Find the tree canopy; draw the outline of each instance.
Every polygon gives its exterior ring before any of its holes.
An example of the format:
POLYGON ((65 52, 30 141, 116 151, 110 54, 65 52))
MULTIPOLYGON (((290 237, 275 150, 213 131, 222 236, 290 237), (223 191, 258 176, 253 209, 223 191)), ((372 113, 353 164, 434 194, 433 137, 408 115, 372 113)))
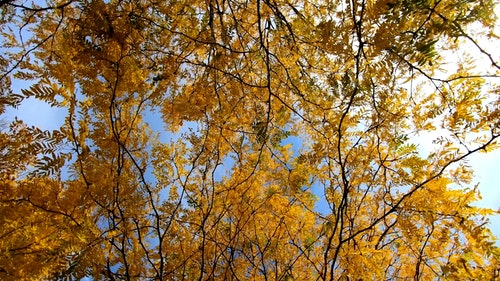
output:
POLYGON ((68 111, 59 130, 47 131, 29 126, 17 119, 0 131, 0 280, 73 280, 87 277, 97 280, 498 280, 500 276, 500 251, 488 227, 487 217, 497 212, 473 205, 480 198, 466 157, 496 149, 500 132, 500 59, 485 43, 498 43, 494 0, 165 0, 59 0, 43 1, 1 0, 0 114, 31 97, 68 111), (426 152, 416 140, 420 133, 436 132, 432 147, 426 152), (165 130, 151 130, 156 121, 160 115, 165 130))

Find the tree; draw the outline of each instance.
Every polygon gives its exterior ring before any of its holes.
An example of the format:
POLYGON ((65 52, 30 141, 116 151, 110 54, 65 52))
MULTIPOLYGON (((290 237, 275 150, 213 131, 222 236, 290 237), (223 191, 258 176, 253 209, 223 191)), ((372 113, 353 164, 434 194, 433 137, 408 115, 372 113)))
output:
POLYGON ((0 279, 78 279, 86 276, 99 280, 496 280, 500 275, 500 251, 487 225, 487 216, 496 212, 472 205, 479 195, 466 160, 470 155, 496 149, 500 130, 499 59, 480 42, 496 41, 494 1, 422 0, 272 1, 268 0, 246 1, 224 0, 188 1, 69 0, 28 3, 14 0, 1 2, 2 57, 0 113, 30 97, 68 110, 63 127, 53 132, 28 127, 18 120, 1 133, 0 279), (431 152, 425 155, 414 141, 416 134, 440 131, 431 152), (166 130, 162 136, 150 129, 149 113, 161 115, 166 130), (12 86, 13 79, 30 82, 30 86, 17 93, 12 86), (487 60, 490 66, 475 67, 474 53, 487 60))

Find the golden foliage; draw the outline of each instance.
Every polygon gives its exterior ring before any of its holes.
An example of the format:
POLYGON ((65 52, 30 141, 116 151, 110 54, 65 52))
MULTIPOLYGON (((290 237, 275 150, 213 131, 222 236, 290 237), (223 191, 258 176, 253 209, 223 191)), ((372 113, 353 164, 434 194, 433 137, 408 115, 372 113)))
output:
POLYGON ((472 173, 465 161, 469 155, 496 148, 499 134, 498 59, 481 45, 485 38, 494 41, 494 1, 419 0, 317 1, 184 1, 180 0, 160 1, 49 1, 35 5, 16 0, 0 2, 2 36, 0 113, 30 97, 67 110, 61 129, 51 132, 28 127, 18 119, 0 133, 0 280, 78 279, 88 277, 98 280, 497 280, 500 275, 500 252, 486 222, 493 211, 473 206, 478 197, 477 187, 471 187, 472 173), (413 137, 436 130, 445 134, 436 139, 430 155, 424 155, 413 137), (480 70, 471 58, 472 48, 492 65, 480 70), (13 81, 31 81, 18 93, 13 81), (165 130, 153 132, 162 120, 165 130), (484 34, 470 32, 479 25, 484 34))

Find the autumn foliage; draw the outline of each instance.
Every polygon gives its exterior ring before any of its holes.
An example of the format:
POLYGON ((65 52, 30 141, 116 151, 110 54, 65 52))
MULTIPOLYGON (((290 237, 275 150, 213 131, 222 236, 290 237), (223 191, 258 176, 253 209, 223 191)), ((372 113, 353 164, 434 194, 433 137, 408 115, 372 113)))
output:
POLYGON ((76 280, 85 277, 100 280, 498 280, 500 276, 500 250, 488 228, 487 217, 496 211, 474 207, 479 195, 466 160, 469 155, 496 149, 500 132, 500 61, 487 44, 498 44, 493 0, 259 0, 251 1, 229 0, 70 0, 36 1, 0 0, 1 55, 0 60, 0 114, 32 97, 68 112, 59 130, 47 131, 25 125, 21 119, 5 125, 0 134, 0 280, 76 280), (432 148, 422 147, 417 137, 435 131, 432 148))

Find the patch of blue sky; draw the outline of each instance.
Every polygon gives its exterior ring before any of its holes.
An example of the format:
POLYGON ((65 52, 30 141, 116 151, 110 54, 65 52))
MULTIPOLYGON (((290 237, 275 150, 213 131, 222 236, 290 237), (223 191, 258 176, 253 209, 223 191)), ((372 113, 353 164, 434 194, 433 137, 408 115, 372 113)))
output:
POLYGON ((40 101, 35 98, 31 97, 24 100, 21 105, 17 108, 8 107, 3 118, 5 118, 5 122, 9 123, 16 118, 24 121, 29 126, 37 127, 43 130, 55 130, 60 129, 64 122, 64 120, 68 113, 66 108, 51 107, 49 104, 40 101))
POLYGON ((224 179, 224 177, 229 176, 236 162, 237 157, 235 153, 228 153, 230 154, 226 155, 219 165, 217 166, 213 172, 214 181, 218 182, 222 182, 224 179))
POLYGON ((165 125, 162 119, 161 113, 157 111, 153 110, 146 110, 143 115, 143 120, 148 123, 149 126, 154 133, 157 134, 158 140, 162 143, 167 143, 174 139, 174 135, 166 130, 165 125))
MULTIPOLYGON (((331 213, 331 209, 325 195, 325 186, 321 183, 314 177, 311 180, 311 185, 308 190, 316 197, 316 201, 314 207, 314 211, 324 215, 331 213)), ((292 157, 297 157, 300 155, 300 151, 305 148, 308 144, 309 140, 305 136, 295 135, 297 136, 292 135, 282 140, 281 145, 291 145, 292 157)))
POLYGON ((326 186, 325 186, 318 181, 314 181, 310 188, 311 192, 316 196, 316 201, 314 207, 314 211, 319 213, 324 216, 330 214, 332 211, 332 207, 326 198, 326 186))
POLYGON ((299 155, 300 151, 304 146, 304 137, 291 135, 293 136, 289 136, 280 142, 282 146, 289 145, 289 143, 292 147, 293 154, 291 155, 295 157, 299 155))

